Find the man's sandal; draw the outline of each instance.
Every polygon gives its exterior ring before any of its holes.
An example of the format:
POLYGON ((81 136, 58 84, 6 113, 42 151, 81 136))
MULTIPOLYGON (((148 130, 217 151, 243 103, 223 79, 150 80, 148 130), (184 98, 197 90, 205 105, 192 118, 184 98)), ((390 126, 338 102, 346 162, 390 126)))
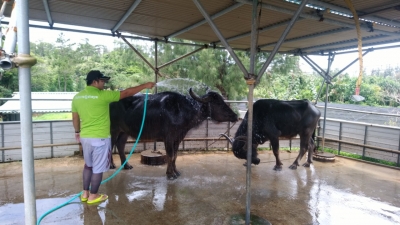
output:
POLYGON ((103 194, 99 194, 101 195, 97 198, 93 200, 87 200, 87 203, 90 204, 99 203, 108 199, 108 196, 103 194))
POLYGON ((81 202, 87 202, 88 198, 84 198, 83 195, 83 193, 80 197, 81 202))

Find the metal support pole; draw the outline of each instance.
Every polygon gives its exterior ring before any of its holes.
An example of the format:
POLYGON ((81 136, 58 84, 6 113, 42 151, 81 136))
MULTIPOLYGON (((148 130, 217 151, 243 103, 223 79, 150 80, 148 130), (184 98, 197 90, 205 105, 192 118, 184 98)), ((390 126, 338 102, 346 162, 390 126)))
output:
MULTIPOLYGON (((4 124, 1 124, 1 134, 2 134, 1 138, 2 148, 6 147, 5 146, 4 141, 4 124)), ((5 162, 5 153, 3 149, 2 152, 2 162, 5 162)), ((399 145, 400 147, 400 144, 399 145)))
MULTIPOLYGON (((354 60, 341 70, 338 72, 333 76, 331 77, 334 78, 339 75, 345 70, 351 66, 352 65, 360 59, 357 58, 354 60)), ((364 52, 362 56, 364 56, 370 52, 369 48, 366 52, 364 52)))
MULTIPOLYGON (((50 122, 50 141, 52 145, 53 143, 53 124, 54 123, 50 122)), ((54 148, 55 147, 51 146, 51 158, 54 158, 54 148)))
POLYGON ((325 79, 325 75, 326 71, 323 69, 316 63, 310 58, 306 55, 301 55, 301 56, 311 67, 325 79))
POLYGON ((181 56, 162 65, 158 67, 156 66, 159 70, 160 69, 171 64, 176 62, 189 56, 199 51, 203 50, 203 49, 208 47, 208 45, 204 45, 204 46, 197 49, 191 52, 181 56))
POLYGON ((324 151, 325 143, 325 137, 326 123, 326 119, 327 107, 328 97, 329 89, 329 85, 330 84, 326 83, 326 92, 325 101, 324 114, 323 127, 322 144, 322 151, 324 151))
POLYGON ((365 129, 364 138, 363 145, 364 143, 362 157, 364 160, 365 156, 365 152, 366 148, 365 146, 367 142, 368 127, 366 124, 365 129))
MULTIPOLYGON (((227 126, 227 134, 229 138, 230 135, 230 121, 228 121, 227 126)), ((227 150, 229 150, 229 146, 230 142, 228 140, 227 142, 227 150)))
POLYGON ((161 75, 157 69, 152 65, 151 64, 147 59, 145 59, 143 55, 133 46, 126 40, 124 36, 120 35, 122 36, 120 36, 125 43, 133 50, 134 50, 137 55, 154 71, 159 75, 161 76, 161 75))
MULTIPOLYGON (((250 66, 249 68, 250 74, 244 76, 251 79, 246 80, 246 82, 249 87, 248 100, 248 119, 247 130, 248 128, 247 137, 247 143, 253 143, 252 142, 252 138, 253 132, 252 134, 253 122, 253 98, 254 86, 256 81, 254 76, 255 72, 255 64, 257 39, 258 31, 257 33, 258 26, 257 22, 258 18, 257 11, 258 4, 258 0, 253 0, 252 9, 252 26, 251 33, 250 66)), ((246 185, 246 205, 245 224, 248 225, 250 224, 250 218, 251 196, 251 178, 252 148, 252 144, 247 144, 247 162, 246 185)))
MULTIPOLYGON (((342 125, 343 127, 342 122, 340 122, 339 133, 339 140, 342 140, 342 125)), ((339 142, 338 151, 338 155, 340 155, 341 147, 341 142, 339 142)))
MULTIPOLYGON (((158 77, 157 75, 159 70, 157 69, 160 69, 156 67, 158 66, 158 43, 157 39, 154 43, 155 51, 154 55, 155 59, 155 68, 157 68, 154 72, 155 72, 155 83, 159 82, 158 81, 158 77)), ((154 141, 154 143, 153 150, 156 151, 156 143, 158 142, 154 141)), ((158 92, 157 85, 155 87, 155 93, 157 93, 158 92)))
POLYGON ((399 140, 398 149, 399 153, 396 155, 398 155, 397 164, 398 168, 400 165, 400 133, 399 135, 399 140))
POLYGON ((248 75, 248 73, 241 61, 227 42, 225 38, 224 38, 222 34, 216 26, 208 14, 205 10, 201 3, 197 0, 193 0, 194 3, 197 7, 212 29, 228 52, 229 52, 231 57, 233 58, 237 65, 243 73, 243 74, 248 75))
POLYGON ((321 94, 325 81, 326 80, 322 80, 322 83, 319 91, 316 97, 315 101, 315 105, 317 105, 318 99, 321 94))
MULTIPOLYGON (((246 225, 250 225, 250 215, 251 197, 251 193, 250 189, 251 185, 251 174, 252 152, 252 145, 248 144, 247 153, 247 163, 246 184, 246 225)), ((252 143, 252 136, 253 114, 253 96, 255 80, 253 79, 251 80, 247 80, 247 83, 249 87, 248 100, 248 130, 247 134, 248 138, 248 143, 251 143, 252 143)))
POLYGON ((18 67, 18 72, 20 96, 20 102, 21 136, 22 157, 23 177, 24 200, 25 216, 25 224, 35 225, 37 220, 36 209, 35 182, 33 144, 32 121, 31 88, 31 68, 37 60, 26 60, 31 58, 25 56, 30 56, 29 29, 29 7, 28 0, 18 0, 17 5, 17 24, 18 30, 17 34, 18 46, 18 57, 23 54, 22 61, 22 66, 18 67), (24 63, 28 61, 28 65, 24 63))
POLYGON ((206 151, 210 150, 208 148, 208 139, 207 139, 209 136, 209 131, 208 133, 209 125, 209 120, 207 117, 206 122, 206 138, 205 142, 206 146, 206 151))
POLYGON ((258 73, 258 75, 256 83, 259 83, 262 76, 273 59, 275 55, 284 41, 287 35, 290 31, 294 25, 304 7, 305 7, 308 0, 303 0, 299 6, 295 14, 294 13, 291 20, 282 34, 280 38, 274 47, 268 58, 258 73))

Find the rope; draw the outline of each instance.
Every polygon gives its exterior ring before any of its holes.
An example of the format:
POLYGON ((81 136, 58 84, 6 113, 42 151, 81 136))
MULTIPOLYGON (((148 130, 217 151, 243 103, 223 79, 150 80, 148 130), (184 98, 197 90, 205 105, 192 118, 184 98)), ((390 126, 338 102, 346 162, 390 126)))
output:
POLYGON ((360 28, 360 24, 359 20, 358 15, 351 1, 352 0, 343 0, 345 1, 347 6, 351 11, 353 15, 353 18, 355 22, 357 33, 358 44, 359 62, 359 75, 357 80, 356 83, 355 95, 359 95, 361 84, 363 72, 363 65, 362 46, 362 37, 360 28))
MULTIPOLYGON (((111 176, 101 182, 101 184, 103 184, 107 182, 117 175, 120 171, 123 168, 130 158, 136 147, 141 136, 142 131, 144 124, 146 112, 147 104, 148 93, 148 89, 146 89, 146 92, 144 104, 144 109, 141 126, 140 131, 134 145, 131 150, 129 154, 124 163, 120 166, 118 170, 114 172, 111 176)), ((55 207, 52 209, 46 212, 41 216, 37 222, 37 225, 39 225, 42 219, 49 214, 67 205, 74 200, 79 197, 83 194, 83 191, 82 191, 79 193, 71 199, 64 203, 55 207)))

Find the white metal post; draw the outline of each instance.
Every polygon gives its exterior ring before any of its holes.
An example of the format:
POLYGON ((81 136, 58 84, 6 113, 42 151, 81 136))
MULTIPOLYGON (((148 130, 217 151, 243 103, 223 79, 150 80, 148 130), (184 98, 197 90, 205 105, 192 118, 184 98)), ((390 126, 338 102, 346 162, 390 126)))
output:
POLYGON ((30 71, 31 63, 26 64, 26 60, 32 62, 30 55, 29 30, 29 19, 28 0, 18 0, 16 8, 17 8, 17 26, 18 30, 17 34, 18 46, 18 61, 21 63, 18 69, 20 98, 20 103, 21 135, 22 157, 23 179, 24 200, 25 216, 25 224, 36 224, 37 217, 36 214, 36 202, 35 187, 33 143, 32 122, 31 90, 31 77, 30 71))

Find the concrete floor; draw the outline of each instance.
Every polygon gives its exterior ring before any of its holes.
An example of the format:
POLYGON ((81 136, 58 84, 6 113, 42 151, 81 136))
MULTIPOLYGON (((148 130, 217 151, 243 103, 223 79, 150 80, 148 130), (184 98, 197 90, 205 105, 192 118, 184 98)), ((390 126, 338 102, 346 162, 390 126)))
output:
MULTIPOLYGON (((135 168, 129 171, 123 170, 111 180, 100 187, 100 192, 109 194, 109 199, 101 204, 88 206, 77 199, 70 204, 48 215, 42 220, 41 224, 122 224, 159 225, 202 224, 209 225, 232 224, 232 218, 245 213, 246 197, 246 168, 241 164, 245 162, 234 157, 230 151, 204 154, 183 154, 177 157, 177 167, 183 174, 176 180, 167 180, 165 174, 167 165, 157 166, 140 165, 140 154, 134 154, 129 161, 135 168)), ((281 153, 284 165, 283 170, 279 172, 273 170, 275 160, 271 152, 260 153, 261 164, 257 166, 252 166, 251 195, 251 214, 266 219, 274 225, 309 224, 350 224, 355 225, 375 224, 400 224, 400 171, 337 157, 334 163, 315 162, 310 168, 301 167, 293 171, 288 168, 298 153, 281 153)), ((83 165, 83 158, 77 157, 35 160, 35 171, 37 202, 37 215, 38 219, 47 211, 69 200, 81 191, 81 173, 83 165)), ((21 162, 0 163, 0 224, 24 224, 23 188, 21 162)), ((106 173, 103 179, 109 177, 115 170, 106 173)), ((114 161, 119 162, 118 156, 114 155, 114 161)))

